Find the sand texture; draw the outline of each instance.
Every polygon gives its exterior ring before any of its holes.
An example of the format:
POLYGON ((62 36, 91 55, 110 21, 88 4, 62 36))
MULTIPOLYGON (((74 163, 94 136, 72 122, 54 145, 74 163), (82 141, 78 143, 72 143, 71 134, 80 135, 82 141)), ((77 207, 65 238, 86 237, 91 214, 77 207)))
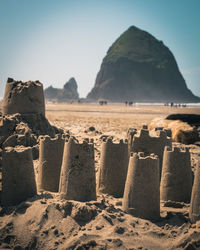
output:
MULTIPOLYGON (((149 220, 139 218, 127 213, 123 209, 123 202, 122 198, 115 198, 110 195, 97 192, 96 200, 92 200, 83 202, 61 199, 59 192, 43 191, 16 206, 7 207, 0 207, 0 249, 13 249, 17 250, 34 249, 42 250, 65 249, 141 249, 151 250, 176 249, 200 249, 200 220, 195 223, 191 223, 189 219, 189 203, 168 201, 160 201, 160 218, 149 220)), ((196 108, 178 108, 143 106, 135 106, 129 107, 113 105, 101 106, 97 105, 55 104, 46 104, 46 117, 52 125, 62 129, 70 135, 75 137, 81 142, 86 138, 94 140, 94 155, 96 178, 98 180, 100 164, 101 150, 102 143, 106 138, 111 137, 114 143, 119 143, 120 139, 126 139, 128 129, 131 128, 141 129, 143 124, 148 124, 154 119, 158 117, 164 118, 171 113, 193 113, 200 114, 200 109, 196 108)), ((190 152, 192 170, 194 174, 199 166, 200 160, 200 148, 198 145, 191 144, 187 145, 190 152)), ((34 158, 34 168, 36 181, 38 181, 40 163, 38 158, 34 158)), ((183 148, 184 144, 172 142, 173 146, 183 148)))

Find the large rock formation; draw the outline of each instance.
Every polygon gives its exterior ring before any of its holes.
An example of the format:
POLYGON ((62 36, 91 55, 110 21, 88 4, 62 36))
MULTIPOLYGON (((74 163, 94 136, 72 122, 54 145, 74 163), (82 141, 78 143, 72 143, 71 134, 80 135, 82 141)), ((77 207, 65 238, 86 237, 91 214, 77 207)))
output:
POLYGON ((62 89, 56 88, 55 88, 51 86, 45 89, 44 94, 46 99, 50 99, 51 100, 53 99, 59 102, 65 102, 79 99, 79 95, 77 89, 78 88, 76 80, 72 77, 73 78, 70 78, 68 82, 66 82, 62 89))
POLYGON ((90 100, 106 99, 110 101, 123 101, 152 102, 199 102, 200 98, 193 95, 191 91, 187 87, 185 81, 178 68, 177 64, 173 55, 165 45, 150 34, 135 27, 131 26, 128 30, 121 35, 108 50, 107 54, 103 60, 100 71, 97 75, 95 85, 87 97, 90 100))

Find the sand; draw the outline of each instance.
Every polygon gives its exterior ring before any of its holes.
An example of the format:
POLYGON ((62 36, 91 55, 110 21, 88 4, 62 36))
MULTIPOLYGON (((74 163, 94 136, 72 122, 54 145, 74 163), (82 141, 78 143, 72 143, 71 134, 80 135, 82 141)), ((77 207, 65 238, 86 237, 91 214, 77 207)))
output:
POLYGON ((102 106, 89 104, 89 105, 84 104, 80 105, 76 104, 46 104, 46 117, 55 125, 61 128, 69 130, 77 136, 82 136, 82 133, 86 130, 91 126, 95 127, 97 131, 108 134, 115 134, 116 137, 123 138, 126 134, 127 130, 131 127, 140 129, 142 124, 147 124, 155 118, 159 117, 164 118, 168 115, 174 113, 193 113, 200 114, 200 108, 173 108, 161 106, 135 106, 127 107, 124 105, 106 105, 102 106))
MULTIPOLYGON (((160 203, 161 219, 157 221, 151 221, 137 218, 125 213, 122 209, 122 199, 102 194, 97 194, 97 201, 84 202, 66 201, 59 198, 58 193, 48 192, 43 192, 14 207, 6 208, 0 208, 0 249, 110 249, 200 249, 200 221, 195 224, 191 224, 189 220, 189 203, 184 203, 172 202, 160 203)), ((80 140, 84 138, 93 138, 95 145, 95 165, 97 176, 99 167, 101 139, 106 136, 113 136, 113 141, 118 141, 126 138, 128 128, 131 127, 139 129, 143 124, 147 124, 153 119, 157 117, 165 117, 172 113, 193 113, 200 114, 200 109, 196 108, 178 108, 143 106, 137 106, 129 107, 113 105, 101 106, 97 105, 55 104, 46 104, 46 116, 52 124, 69 132, 80 140)), ((192 161, 192 165, 193 171, 197 166, 197 160, 200 159, 200 147, 196 145, 189 145, 192 161)), ((38 160, 34 160, 36 178, 37 177, 38 165, 38 160)))

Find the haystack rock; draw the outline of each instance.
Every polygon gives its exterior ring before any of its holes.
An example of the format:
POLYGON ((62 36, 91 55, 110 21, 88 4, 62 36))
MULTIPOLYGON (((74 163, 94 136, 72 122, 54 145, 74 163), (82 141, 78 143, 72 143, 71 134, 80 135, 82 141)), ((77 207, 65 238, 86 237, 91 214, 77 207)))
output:
POLYGON ((180 72, 174 56, 165 45, 150 34, 145 31, 141 30, 134 26, 132 26, 120 36, 109 49, 103 61, 99 72, 97 75, 95 85, 91 91, 87 96, 88 100, 95 100, 104 99, 115 102, 127 101, 146 102, 199 102, 200 98, 194 95, 187 87, 184 79, 180 72))
POLYGON ((70 78, 68 82, 66 82, 62 89, 56 88, 55 88, 51 86, 45 89, 44 94, 46 99, 53 99, 59 102, 63 102, 68 101, 75 100, 79 99, 78 88, 77 82, 76 81, 74 77, 70 78))

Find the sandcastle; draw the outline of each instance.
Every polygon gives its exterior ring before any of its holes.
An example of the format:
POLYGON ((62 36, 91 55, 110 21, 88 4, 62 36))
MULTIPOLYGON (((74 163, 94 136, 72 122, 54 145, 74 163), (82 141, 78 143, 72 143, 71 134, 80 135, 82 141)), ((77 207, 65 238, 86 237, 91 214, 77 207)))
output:
POLYGON ((133 138, 136 133, 137 135, 137 129, 133 128, 129 128, 127 132, 128 144, 128 151, 129 157, 130 157, 133 145, 133 138))
POLYGON ((36 193, 36 187, 34 171, 33 164, 32 156, 32 152, 31 148, 17 147, 15 148, 7 148, 3 150, 2 169, 2 181, 1 204, 5 206, 15 205, 25 200, 30 197, 34 196, 36 193))
POLYGON ((2 105, 2 111, 3 115, 0 124, 0 146, 4 147, 21 145, 26 146, 33 146, 37 144, 37 138, 41 135, 48 135, 52 137, 56 134, 63 133, 63 131, 51 125, 45 117, 45 107, 43 91, 43 85, 38 81, 26 81, 28 82, 15 81, 8 77, 4 93, 4 97, 2 105))
POLYGON ((13 114, 18 113, 26 115, 29 114, 40 114, 45 115, 45 106, 43 88, 43 84, 38 81, 29 81, 27 82, 15 81, 11 78, 8 78, 5 89, 2 109, 3 107, 3 115, 13 114))
POLYGON ((149 131, 147 125, 144 125, 143 127, 138 135, 134 135, 132 143, 132 147, 131 151, 134 152, 144 152, 145 155, 149 155, 149 154, 153 153, 156 155, 158 155, 160 164, 160 176, 161 174, 162 168, 163 154, 165 146, 171 146, 172 144, 171 138, 168 137, 166 131, 162 130, 159 130, 158 132, 158 136, 151 136, 149 135, 149 131))
MULTIPOLYGON (((111 195, 115 197, 123 197, 123 209, 132 215, 146 219, 158 219, 160 216, 160 198, 165 201, 169 200, 176 201, 188 201, 190 198, 192 183, 192 178, 190 162, 190 155, 187 148, 183 151, 176 147, 172 149, 166 146, 163 163, 163 172, 161 182, 161 195, 159 188, 159 177, 163 156, 164 146, 173 144, 168 136, 170 131, 165 131, 161 128, 156 128, 158 136, 150 136, 147 125, 144 125, 138 136, 136 129, 129 129, 128 134, 128 143, 122 140, 118 143, 114 143, 110 138, 102 142, 102 147, 97 188, 99 192, 111 195), (130 153, 131 155, 129 165, 128 160, 130 153)), ((2 177, 1 205, 8 206, 17 204, 36 194, 36 187, 31 148, 20 147, 15 145, 36 146, 39 134, 46 134, 45 128, 49 126, 46 120, 41 120, 41 124, 37 127, 40 117, 45 117, 45 109, 42 85, 40 82, 17 82, 12 79, 8 79, 5 92, 3 106, 3 114, 8 118, 2 120, 0 138, 1 146, 3 146, 2 177), (30 124, 35 124, 31 129, 24 122, 21 116, 26 117, 30 124), (7 133, 7 139, 3 136, 7 133), (14 127, 16 133, 12 132, 14 127), (6 129, 10 131, 8 134, 6 129)), ((38 185, 40 191, 45 190, 53 192, 59 192, 60 198, 85 202, 85 201, 96 200, 96 181, 94 157, 94 142, 88 139, 80 143, 71 138, 68 141, 59 135, 55 138, 45 135, 40 138, 39 170, 38 185)), ((199 206, 200 202, 198 193, 200 188, 200 170, 196 173, 191 202, 190 219, 194 222, 200 218, 199 206)), ((51 136, 55 136, 54 129, 51 136)))
POLYGON ((199 160, 198 166, 195 172, 194 184, 193 185, 191 198, 190 205, 189 217, 192 223, 194 223, 199 220, 200 220, 200 162, 199 160))
POLYGON ((123 142, 123 140, 120 140, 120 143, 114 143, 113 144, 112 139, 108 138, 107 140, 102 142, 101 154, 100 163, 99 175, 97 187, 98 191, 100 192, 109 194, 115 197, 122 197, 123 195, 126 178, 128 166, 128 146, 127 142, 123 142))
POLYGON ((153 154, 145 157, 143 153, 132 153, 130 158, 127 177, 125 187, 123 199, 123 210, 137 217, 150 220, 158 219, 160 216, 160 193, 159 189, 160 185, 160 179, 159 172, 160 174, 159 165, 159 161, 158 157, 153 154))
POLYGON ((64 148, 64 138, 60 137, 62 136, 58 134, 56 138, 51 138, 48 136, 41 136, 40 139, 39 159, 39 163, 38 184, 38 188, 41 192, 41 190, 45 190, 54 192, 58 192, 59 186, 60 175, 60 171, 62 163, 63 152, 64 148))
POLYGON ((94 162, 94 146, 93 141, 86 140, 82 143, 78 143, 72 138, 65 142, 62 165, 61 170, 59 190, 60 196, 63 199, 81 201, 85 201, 96 200, 96 182, 94 162))
POLYGON ((186 202, 190 200, 190 198, 192 187, 192 173, 191 166, 189 149, 185 147, 185 150, 181 150, 180 148, 176 147, 172 148, 168 147, 166 147, 164 153, 163 163, 163 167, 161 179, 161 183, 160 190, 161 200, 167 201, 169 200, 179 202, 186 202))
MULTIPOLYGON (((2 112, 3 114, 0 125, 0 152, 2 149, 4 153, 0 157, 0 164, 2 160, 2 190, 1 194, 2 198, 2 204, 5 206, 16 204, 36 194, 36 186, 32 158, 37 159, 38 157, 38 149, 37 140, 39 135, 44 134, 54 137, 56 132, 59 133, 62 131, 51 125, 45 117, 45 107, 43 89, 43 85, 38 81, 30 81, 26 82, 16 81, 10 78, 8 78, 5 89, 2 107, 2 112)), ((1 167, 0 169, 0 176, 1 174, 1 167)))

